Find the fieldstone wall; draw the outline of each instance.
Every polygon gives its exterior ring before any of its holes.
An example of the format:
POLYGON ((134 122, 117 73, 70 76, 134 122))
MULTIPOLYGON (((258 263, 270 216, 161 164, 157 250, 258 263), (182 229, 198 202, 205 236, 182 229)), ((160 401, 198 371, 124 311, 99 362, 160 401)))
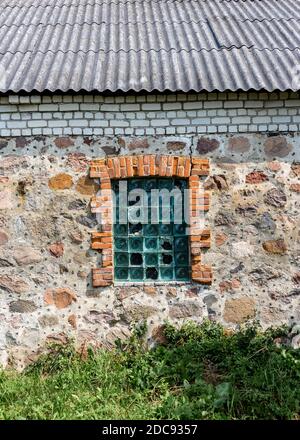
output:
POLYGON ((67 336, 74 337, 78 345, 83 346, 89 343, 110 347, 115 339, 127 337, 134 322, 146 319, 149 327, 148 334, 150 344, 161 338, 161 327, 166 319, 178 324, 186 319, 202 320, 207 317, 233 328, 249 319, 256 319, 266 326, 300 321, 300 243, 299 230, 300 176, 300 132, 291 134, 220 134, 167 137, 107 137, 99 136, 57 137, 49 136, 0 138, 0 360, 3 365, 11 365, 22 368, 42 350, 47 341, 64 341, 67 336), (97 222, 90 208, 90 200, 98 188, 97 181, 89 178, 89 160, 109 155, 146 154, 191 155, 210 159, 210 175, 205 182, 205 188, 211 192, 211 204, 207 219, 212 233, 210 250, 203 250, 203 262, 213 267, 213 281, 211 287, 192 283, 176 285, 156 284, 141 286, 92 288, 91 271, 99 262, 99 253, 91 248, 91 232, 97 230, 97 222))

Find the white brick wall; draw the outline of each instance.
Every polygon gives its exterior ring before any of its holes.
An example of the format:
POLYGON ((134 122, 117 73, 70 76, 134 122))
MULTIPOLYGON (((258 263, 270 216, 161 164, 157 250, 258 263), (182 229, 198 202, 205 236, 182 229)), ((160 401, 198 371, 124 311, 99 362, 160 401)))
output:
POLYGON ((179 135, 190 134, 255 132, 300 131, 300 94, 292 92, 251 92, 229 93, 225 93, 174 94, 113 96, 91 95, 61 95, 45 96, 41 95, 23 96, 12 95, 0 97, 0 137, 14 136, 45 135, 105 135, 109 136, 120 135, 179 135))

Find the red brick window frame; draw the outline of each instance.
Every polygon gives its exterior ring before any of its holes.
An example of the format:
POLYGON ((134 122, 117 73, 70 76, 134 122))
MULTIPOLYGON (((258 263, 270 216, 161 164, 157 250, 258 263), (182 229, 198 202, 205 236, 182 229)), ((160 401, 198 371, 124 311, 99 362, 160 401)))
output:
MULTIPOLYGON (((97 159, 92 161, 90 167, 90 178, 99 179, 100 194, 91 199, 91 209, 93 213, 99 213, 107 219, 102 226, 102 232, 92 232, 91 248, 102 253, 102 260, 101 267, 93 268, 92 273, 93 287, 105 287, 113 284, 113 213, 111 186, 111 179, 125 179, 137 177, 176 177, 188 179, 190 217, 194 218, 200 212, 208 212, 210 200, 210 194, 203 191, 202 176, 209 176, 209 160, 197 157, 160 155, 139 155, 135 156, 120 156, 97 159)), ((191 281, 209 285, 212 281, 212 271, 210 266, 202 264, 202 249, 210 247, 211 235, 209 229, 200 229, 191 223, 190 228, 190 248, 192 269, 191 276, 191 281)))

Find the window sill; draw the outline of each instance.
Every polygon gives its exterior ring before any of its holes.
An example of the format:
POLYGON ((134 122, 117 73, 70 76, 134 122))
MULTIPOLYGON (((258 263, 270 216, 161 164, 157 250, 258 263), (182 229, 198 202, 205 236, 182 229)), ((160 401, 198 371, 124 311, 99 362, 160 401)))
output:
POLYGON ((121 287, 140 286, 171 286, 169 285, 176 286, 184 286, 191 285, 194 283, 190 280, 186 281, 166 281, 146 282, 123 282, 117 281, 119 282, 115 282, 112 284, 116 287, 121 287))

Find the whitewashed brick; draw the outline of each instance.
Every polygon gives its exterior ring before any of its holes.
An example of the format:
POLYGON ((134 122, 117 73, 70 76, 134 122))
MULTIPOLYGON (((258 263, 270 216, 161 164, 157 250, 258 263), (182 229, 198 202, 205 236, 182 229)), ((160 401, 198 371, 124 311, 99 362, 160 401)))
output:
POLYGON ((64 104, 60 104, 59 107, 60 111, 64 112, 77 111, 79 110, 79 104, 77 103, 62 103, 64 104))
POLYGON ((41 120, 32 120, 27 122, 28 126, 28 127, 33 128, 40 128, 47 127, 47 121, 41 120))
POLYGON ((147 104, 142 104, 142 110, 145 111, 160 111, 161 109, 161 104, 157 103, 150 103, 152 104, 145 103, 147 104))

